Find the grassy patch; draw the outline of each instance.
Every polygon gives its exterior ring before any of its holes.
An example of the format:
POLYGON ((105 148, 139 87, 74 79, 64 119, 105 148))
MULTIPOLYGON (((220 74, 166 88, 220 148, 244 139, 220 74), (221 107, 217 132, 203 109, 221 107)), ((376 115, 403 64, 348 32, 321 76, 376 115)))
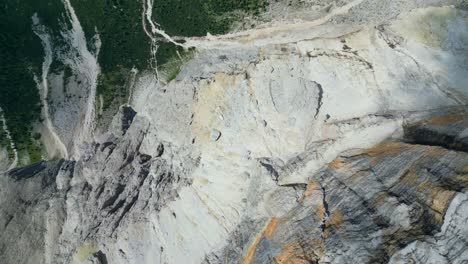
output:
POLYGON ((122 104, 124 101, 127 95, 126 83, 129 81, 130 75, 130 70, 126 68, 120 67, 113 71, 103 72, 100 76, 98 81, 98 85, 97 89, 98 95, 102 95, 104 103, 103 104, 103 109, 106 110, 115 102, 118 104, 122 104))
POLYGON ((175 79, 180 72, 182 65, 193 57, 194 53, 193 51, 182 51, 177 55, 172 56, 167 60, 166 60, 164 64, 163 64, 158 67, 159 72, 163 73, 167 82, 169 82, 175 79))

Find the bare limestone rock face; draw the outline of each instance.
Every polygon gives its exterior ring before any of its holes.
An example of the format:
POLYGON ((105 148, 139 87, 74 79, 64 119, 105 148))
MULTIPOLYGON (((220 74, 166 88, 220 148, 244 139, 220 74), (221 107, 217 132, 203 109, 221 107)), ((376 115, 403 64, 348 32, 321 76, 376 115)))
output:
MULTIPOLYGON (((240 247, 245 246, 247 254, 238 257, 244 263, 323 263, 388 263, 411 263, 426 260, 432 263, 463 263, 466 259, 466 220, 467 194, 465 190, 467 185, 466 168, 468 157, 466 153, 432 146, 416 145, 392 141, 386 141, 369 149, 344 152, 323 170, 311 176, 310 181, 302 195, 297 199, 298 205, 282 216, 265 219, 251 243, 236 245, 240 247)), ((220 262, 234 245, 230 245, 221 254, 211 255, 208 262, 220 262)))
POLYGON ((468 88, 468 13, 452 5, 452 1, 390 1, 319 1, 325 8, 294 10, 300 19, 291 22, 292 15, 279 18, 283 5, 274 5, 269 15, 272 21, 255 28, 225 35, 186 39, 185 45, 196 47, 196 56, 184 65, 174 81, 164 84, 151 72, 137 77, 131 103, 121 107, 105 132, 95 134, 93 141, 73 142, 71 133, 67 144, 76 145, 80 155, 76 159, 42 162, 0 174, 0 258, 2 263, 362 263, 468 263, 468 196, 467 192, 468 88))

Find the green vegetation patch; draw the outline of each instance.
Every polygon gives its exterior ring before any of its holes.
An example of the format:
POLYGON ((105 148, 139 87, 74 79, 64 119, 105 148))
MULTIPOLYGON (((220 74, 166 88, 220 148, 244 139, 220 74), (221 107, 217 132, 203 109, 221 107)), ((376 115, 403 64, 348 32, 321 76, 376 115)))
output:
MULTIPOLYGON (((19 154, 30 158, 30 163, 40 159, 42 147, 38 139, 33 137, 32 128, 34 123, 40 121, 41 107, 39 94, 33 78, 34 74, 40 78, 44 56, 41 40, 32 32, 32 16, 36 13, 52 37, 54 52, 63 52, 70 46, 65 43, 60 31, 70 27, 62 0, 2 0, 0 4, 0 105, 3 109, 11 135, 18 149, 19 154)), ((103 97, 104 109, 117 110, 118 105, 124 103, 127 97, 133 68, 137 68, 141 72, 150 69, 150 40, 143 30, 142 22, 143 0, 70 0, 88 41, 88 48, 92 51, 93 36, 98 33, 102 43, 98 60, 101 67, 97 90, 98 95, 103 97)), ((208 33, 215 34, 225 33, 233 22, 242 20, 246 16, 254 16, 266 8, 268 0, 157 0, 153 7, 153 20, 158 23, 161 29, 174 36, 202 36, 208 33)), ((181 66, 192 54, 168 42, 161 42, 156 57, 159 68, 169 81, 177 77, 181 66)), ((55 58, 49 70, 53 73, 64 72, 65 80, 69 80, 76 73, 55 58)), ((5 144, 3 139, 0 144, 5 144)))
POLYGON ((98 83, 98 94, 102 96, 104 101, 103 108, 105 110, 109 109, 113 102, 119 105, 124 103, 127 96, 127 92, 126 85, 129 81, 130 75, 130 70, 126 68, 121 67, 112 71, 102 72, 99 78, 98 83))
POLYGON ((459 0, 458 7, 464 10, 467 10, 468 12, 468 0, 459 0))
POLYGON ((40 100, 36 85, 33 79, 33 74, 41 76, 41 67, 44 55, 40 39, 34 34, 31 28, 33 14, 38 13, 43 23, 47 23, 52 30, 57 32, 60 26, 58 19, 64 10, 63 4, 55 0, 34 1, 14 0, 2 0, 0 4, 0 52, 1 56, 0 71, 0 105, 3 109, 9 130, 18 150, 30 156, 32 162, 40 159, 40 147, 31 140, 32 123, 39 120, 41 111, 40 100))
POLYGON ((148 67, 150 55, 150 40, 145 34, 142 27, 142 2, 135 0, 72 0, 71 2, 79 19, 87 38, 91 39, 97 31, 98 32, 102 43, 98 60, 101 67, 101 74, 98 79, 97 94, 103 97, 103 107, 106 111, 113 105, 116 112, 118 106, 124 102, 128 95, 128 90, 126 84, 131 74, 131 69, 135 67, 140 70, 148 67))
POLYGON ((245 15, 257 15, 268 6, 268 0, 160 0, 155 2, 153 14, 154 18, 169 35, 188 36, 203 36, 208 33, 215 34, 225 33, 233 22, 243 19, 243 16, 239 16, 239 12, 245 15))
POLYGON ((162 64, 158 67, 158 71, 163 74, 167 82, 174 80, 180 72, 182 65, 186 62, 193 58, 194 51, 190 50, 186 51, 181 48, 182 47, 177 47, 173 44, 168 44, 160 47, 166 47, 167 50, 163 50, 162 54, 166 57, 161 56, 161 62, 162 64))
MULTIPOLYGON (((143 0, 136 1, 122 0, 70 0, 89 40, 98 31, 102 42, 99 60, 102 72, 98 82, 97 93, 103 97, 103 107, 105 111, 112 107, 116 109, 128 95, 128 89, 127 85, 133 66, 142 71, 150 68, 150 40, 143 30, 142 22, 143 0)), ((153 11, 153 20, 160 25, 161 29, 165 31, 170 35, 185 36, 200 36, 205 35, 209 32, 213 34, 218 34, 226 32, 232 23, 243 18, 238 14, 255 15, 267 6, 267 0, 159 0, 154 2, 153 11)), ((178 57, 177 52, 182 55, 184 51, 179 47, 168 42, 160 42, 156 57, 158 65, 161 66, 178 57)), ((175 67, 167 65, 162 68, 173 69, 171 75, 176 75, 175 67)))
POLYGON ((141 1, 133 0, 70 0, 88 39, 91 39, 97 31, 99 33, 102 44, 99 56, 99 62, 103 72, 118 70, 118 67, 132 68, 134 66, 138 68, 143 68, 147 66, 150 47, 150 43, 148 38, 143 31, 141 19, 142 17, 142 5, 141 1))

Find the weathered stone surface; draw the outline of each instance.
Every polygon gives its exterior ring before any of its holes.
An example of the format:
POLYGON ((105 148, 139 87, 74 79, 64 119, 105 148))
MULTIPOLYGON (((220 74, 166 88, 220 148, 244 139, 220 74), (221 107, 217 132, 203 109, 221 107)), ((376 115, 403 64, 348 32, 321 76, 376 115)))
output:
POLYGON ((433 146, 415 145, 399 142, 387 141, 365 150, 361 150, 341 155, 325 169, 312 176, 305 192, 299 200, 299 204, 283 217, 267 219, 255 234, 251 235, 249 243, 243 244, 246 248, 242 263, 386 263, 391 259, 396 263, 407 263, 411 259, 419 263, 418 253, 429 260, 431 255, 425 253, 426 248, 444 261, 438 263, 455 262, 465 260, 466 236, 462 222, 467 221, 468 216, 463 213, 467 204, 466 198, 468 154, 433 146), (441 241, 433 245, 431 241, 441 241), (451 243, 443 243, 447 239, 451 243), (452 224, 452 230, 447 227, 452 224))
MULTIPOLYGON (((447 5, 453 1, 384 1, 312 1, 321 9, 299 10, 301 21, 290 21, 291 17, 243 32, 205 38, 187 39, 185 43, 197 50, 193 60, 184 65, 176 79, 165 85, 151 71, 136 77, 132 100, 114 116, 107 130, 98 131, 91 141, 81 138, 72 161, 45 162, 0 175, 0 257, 4 263, 328 263, 463 263, 467 261, 467 173, 468 159, 466 151, 468 81, 467 46, 467 12, 447 5)), ((60 131, 68 145, 74 143, 66 127, 60 131)), ((279 16, 279 6, 273 6, 273 16, 279 16)))
POLYGON ((421 144, 437 145, 452 149, 468 152, 468 118, 465 111, 454 113, 450 115, 437 117, 413 125, 406 128, 406 133, 407 139, 413 142, 421 144))

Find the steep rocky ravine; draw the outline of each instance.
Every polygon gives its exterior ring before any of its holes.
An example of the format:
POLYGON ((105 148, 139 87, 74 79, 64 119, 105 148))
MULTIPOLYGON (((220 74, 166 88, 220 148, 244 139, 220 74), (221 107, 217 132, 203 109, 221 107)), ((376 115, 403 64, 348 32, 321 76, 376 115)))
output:
MULTIPOLYGON (((119 107, 118 113, 97 130, 83 130, 77 139, 65 129, 57 129, 57 134, 67 139, 67 151, 76 150, 66 159, 42 161, 0 174, 0 258, 2 263, 369 263, 468 263, 468 244, 468 99, 468 13, 455 1, 389 1, 336 1, 318 9, 300 9, 283 16, 272 5, 270 20, 253 28, 224 35, 201 37, 177 37, 195 52, 172 81, 163 80, 153 71, 135 73, 129 103, 119 107)), ((84 67, 94 88, 98 68, 84 67)), ((75 59, 87 65, 80 56, 95 57, 84 47, 75 59)), ((94 110, 90 110, 81 124, 90 123, 94 110)), ((50 125, 58 127, 66 118, 50 125)))

